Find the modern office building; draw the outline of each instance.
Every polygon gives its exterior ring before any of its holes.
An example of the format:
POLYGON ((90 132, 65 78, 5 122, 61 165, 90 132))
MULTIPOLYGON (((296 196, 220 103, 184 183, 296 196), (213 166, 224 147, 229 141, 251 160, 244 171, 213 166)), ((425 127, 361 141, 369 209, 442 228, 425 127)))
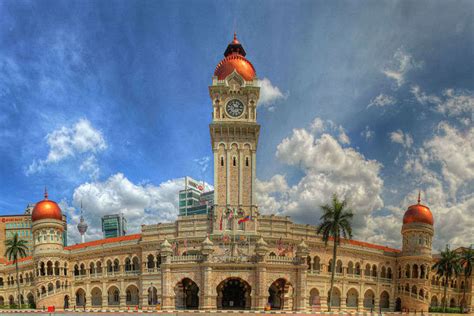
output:
POLYGON ((185 189, 179 191, 179 215, 181 216, 200 215, 209 213, 213 205, 214 201, 214 190, 205 192, 205 185, 189 177, 185 177, 185 189))
POLYGON ((127 221, 123 214, 112 214, 110 215, 106 215, 102 217, 102 229, 104 238, 110 238, 124 236, 126 235, 127 227, 127 221))

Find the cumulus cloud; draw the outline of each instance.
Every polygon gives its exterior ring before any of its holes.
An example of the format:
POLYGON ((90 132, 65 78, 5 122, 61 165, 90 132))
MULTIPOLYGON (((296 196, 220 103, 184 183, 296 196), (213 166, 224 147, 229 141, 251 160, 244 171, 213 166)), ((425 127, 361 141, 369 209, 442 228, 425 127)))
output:
POLYGON ((275 103, 279 101, 288 97, 288 93, 282 93, 280 89, 276 86, 274 86, 268 78, 259 79, 260 93, 259 105, 262 106, 270 111, 275 111, 275 103))
MULTIPOLYGON (((169 222, 175 220, 178 214, 178 191, 184 188, 184 178, 178 178, 166 181, 157 186, 152 184, 137 184, 132 182, 121 173, 117 173, 102 181, 88 182, 79 186, 74 190, 73 197, 73 205, 83 205, 84 216, 89 226, 86 236, 88 241, 90 240, 102 238, 101 223, 101 216, 108 214, 112 214, 123 213, 128 221, 128 227, 129 233, 139 233, 141 224, 148 224, 160 222, 169 222)), ((78 210, 71 207, 66 207, 69 220, 68 229, 71 243, 78 242, 80 237, 76 227, 79 222, 79 214, 78 210)), ((213 187, 207 184, 208 187, 213 187)))
POLYGON ((368 108, 373 107, 371 106, 380 107, 385 107, 390 105, 394 105, 396 103, 396 99, 394 97, 381 93, 373 99, 371 101, 367 107, 368 108))
POLYGON ((443 177, 448 184, 451 192, 455 194, 458 188, 474 180, 474 127, 463 132, 451 126, 445 122, 441 122, 438 126, 437 134, 431 139, 425 142, 424 146, 429 155, 429 159, 440 164, 443 177))
POLYGON ((474 111, 474 96, 473 92, 467 90, 445 89, 440 96, 425 93, 419 86, 415 85, 411 87, 411 92, 419 103, 423 105, 432 104, 437 112, 449 117, 457 118, 465 125, 470 125, 474 111))
POLYGON ((276 156, 282 162, 300 169, 303 173, 302 177, 295 185, 289 185, 284 175, 277 174, 267 181, 257 181, 256 192, 261 212, 292 216, 297 221, 315 224, 321 215, 320 206, 329 202, 333 193, 348 199, 351 207, 357 215, 355 219, 355 225, 356 231, 364 227, 365 220, 373 211, 382 207, 383 203, 380 195, 383 187, 383 182, 380 176, 381 164, 374 160, 368 160, 363 155, 352 148, 344 148, 339 140, 328 132, 325 126, 333 126, 334 123, 317 118, 309 128, 293 130, 292 135, 284 139, 277 147, 276 156))
POLYGON ((392 142, 400 144, 404 147, 406 148, 410 148, 413 144, 413 139, 411 135, 407 133, 405 133, 399 129, 400 130, 395 131, 390 133, 390 138, 392 142))
POLYGON ((416 201, 417 188, 422 188, 422 198, 432 211, 435 219, 435 242, 434 249, 438 250, 447 243, 455 247, 468 245, 474 242, 474 195, 471 189, 474 184, 474 127, 463 130, 458 129, 445 122, 440 122, 433 137, 425 141, 422 146, 409 154, 405 162, 404 171, 411 181, 418 187, 407 195, 399 206, 400 210, 410 205, 416 201))
POLYGON ((87 171, 94 175, 98 174, 98 168, 95 154, 106 149, 107 145, 101 132, 93 127, 91 123, 86 119, 81 119, 72 126, 64 126, 48 134, 45 138, 49 148, 49 151, 46 159, 33 161, 28 168, 26 173, 29 175, 43 170, 47 165, 57 163, 69 158, 77 156, 87 156, 80 167, 80 171, 87 171))
POLYGON ((400 88, 404 84, 406 80, 406 75, 411 69, 416 68, 421 66, 421 63, 414 60, 412 56, 401 48, 400 48, 394 53, 393 60, 389 64, 389 65, 382 70, 386 77, 390 79, 394 80, 395 84, 396 84, 396 88, 400 88))

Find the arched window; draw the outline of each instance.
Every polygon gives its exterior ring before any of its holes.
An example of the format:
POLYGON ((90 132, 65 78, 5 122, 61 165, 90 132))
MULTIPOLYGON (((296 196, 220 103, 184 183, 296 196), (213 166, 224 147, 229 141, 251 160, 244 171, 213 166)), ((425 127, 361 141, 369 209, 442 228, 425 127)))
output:
POLYGON ((233 166, 236 166, 236 158, 234 155, 233 160, 233 166))
POLYGON ((224 166, 224 157, 221 156, 220 161, 220 165, 223 166, 224 166))

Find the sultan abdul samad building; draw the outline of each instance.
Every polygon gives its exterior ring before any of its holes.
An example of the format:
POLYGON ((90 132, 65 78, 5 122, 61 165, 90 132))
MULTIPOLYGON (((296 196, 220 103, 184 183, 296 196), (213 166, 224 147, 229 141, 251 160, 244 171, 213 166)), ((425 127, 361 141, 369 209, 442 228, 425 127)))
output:
MULTIPOLYGON (((209 127, 214 158, 214 206, 211 214, 203 215, 180 216, 175 222, 143 225, 140 234, 100 240, 64 247, 62 214, 58 205, 47 197, 37 203, 32 212, 33 255, 21 260, 19 279, 22 299, 40 308, 53 305, 57 308, 84 307, 90 309, 154 308, 159 303, 164 310, 187 309, 242 309, 263 310, 268 303, 273 309, 294 310, 327 310, 332 246, 325 247, 314 226, 293 223, 288 217, 259 215, 255 197, 256 157, 260 126, 257 122, 257 106, 259 95, 255 69, 245 57, 246 52, 235 36, 216 67, 209 91, 212 104, 212 120, 209 127)), ((405 308, 427 311, 429 306, 441 305, 444 281, 435 275, 430 269, 438 256, 432 254, 433 218, 431 211, 418 200, 417 204, 409 206, 404 216, 401 237, 403 241, 401 250, 352 240, 344 242, 339 249, 333 303, 336 310, 400 310, 405 308)), ((0 305, 12 304, 17 294, 14 264, 6 262, 0 265, 0 305)), ((465 284, 463 276, 449 282, 447 297, 448 306, 459 306, 463 298, 463 288, 467 288, 466 303, 471 306, 473 289, 472 278, 465 284)))

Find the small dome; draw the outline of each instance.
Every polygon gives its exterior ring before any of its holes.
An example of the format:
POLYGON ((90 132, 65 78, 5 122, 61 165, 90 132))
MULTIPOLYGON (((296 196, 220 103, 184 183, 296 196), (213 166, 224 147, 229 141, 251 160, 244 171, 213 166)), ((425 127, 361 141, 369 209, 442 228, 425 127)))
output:
POLYGON ((235 32, 234 35, 234 39, 228 46, 224 54, 225 58, 219 62, 215 69, 214 76, 218 76, 218 80, 223 80, 235 70, 240 75, 242 76, 245 81, 252 81, 256 77, 256 73, 254 68, 250 61, 245 58, 246 53, 239 41, 237 40, 235 32))
POLYGON ((433 216, 430 210, 427 206, 421 204, 420 194, 419 193, 418 199, 418 203, 414 205, 409 206, 403 217, 403 224, 418 223, 423 223, 428 224, 433 226, 434 222, 433 216))
POLYGON ((51 219, 62 220, 62 213, 60 208, 57 203, 51 200, 48 200, 48 194, 46 190, 45 191, 44 200, 37 203, 33 209, 32 214, 32 222, 44 219, 51 219))

